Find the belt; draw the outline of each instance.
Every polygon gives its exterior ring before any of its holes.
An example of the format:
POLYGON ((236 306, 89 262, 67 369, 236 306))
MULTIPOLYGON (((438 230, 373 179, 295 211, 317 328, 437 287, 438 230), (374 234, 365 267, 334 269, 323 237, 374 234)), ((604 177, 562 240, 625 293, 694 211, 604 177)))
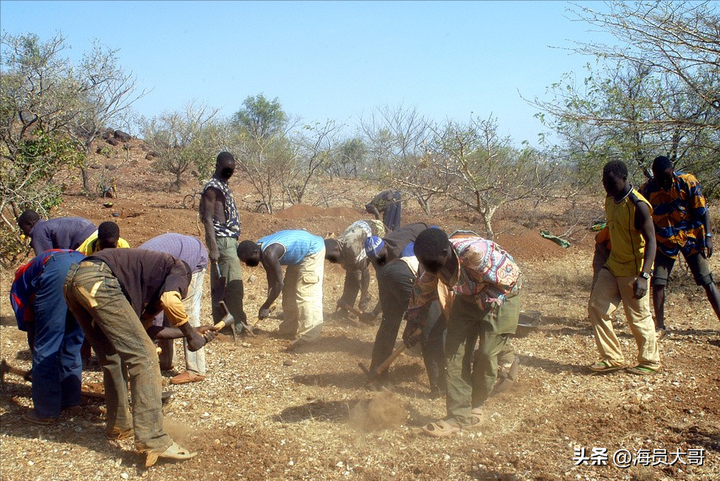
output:
POLYGON ((88 267, 94 267, 100 270, 106 270, 110 271, 109 266, 104 262, 98 259, 99 260, 92 259, 84 260, 79 263, 79 267, 85 268, 88 267))

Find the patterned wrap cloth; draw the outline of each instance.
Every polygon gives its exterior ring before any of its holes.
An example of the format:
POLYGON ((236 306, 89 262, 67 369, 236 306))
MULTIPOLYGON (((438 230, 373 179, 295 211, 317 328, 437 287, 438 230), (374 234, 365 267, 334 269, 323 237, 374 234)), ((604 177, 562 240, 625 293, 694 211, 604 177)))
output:
POLYGON ((661 188, 653 178, 642 186, 640 191, 653 207, 653 221, 655 226, 657 246, 660 251, 668 257, 675 259, 681 251, 687 256, 693 255, 705 247, 703 218, 706 212, 706 200, 702 193, 700 184, 694 175, 680 172, 674 172, 671 187, 666 190, 661 188))

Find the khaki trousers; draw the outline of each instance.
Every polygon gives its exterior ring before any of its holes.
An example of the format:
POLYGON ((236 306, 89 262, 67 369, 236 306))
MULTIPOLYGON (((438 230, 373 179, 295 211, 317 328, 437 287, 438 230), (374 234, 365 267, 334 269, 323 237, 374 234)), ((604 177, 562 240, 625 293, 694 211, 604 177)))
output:
POLYGON ((299 264, 287 267, 284 279, 284 285, 282 293, 283 321, 279 327, 279 334, 294 336, 305 341, 313 341, 319 337, 322 329, 323 319, 323 292, 322 288, 324 271, 325 248, 317 253, 305 257, 299 264))
POLYGON ((637 364, 655 370, 661 368, 660 358, 656 339, 654 322, 651 316, 649 294, 640 299, 635 299, 633 293, 633 285, 637 276, 623 277, 615 277, 608 269, 603 268, 600 272, 596 283, 592 291, 589 303, 589 316, 600 358, 610 366, 624 366, 625 362, 621 347, 612 325, 613 314, 622 302, 629 327, 638 347, 637 364))

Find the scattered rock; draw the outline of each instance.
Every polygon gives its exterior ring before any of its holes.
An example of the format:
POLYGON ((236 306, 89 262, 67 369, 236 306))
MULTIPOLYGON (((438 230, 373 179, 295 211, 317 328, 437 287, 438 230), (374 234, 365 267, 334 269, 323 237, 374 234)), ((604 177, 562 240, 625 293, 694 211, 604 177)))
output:
POLYGON ((131 138, 130 134, 124 132, 119 130, 115 130, 113 134, 114 138, 122 142, 127 142, 132 139, 131 138))

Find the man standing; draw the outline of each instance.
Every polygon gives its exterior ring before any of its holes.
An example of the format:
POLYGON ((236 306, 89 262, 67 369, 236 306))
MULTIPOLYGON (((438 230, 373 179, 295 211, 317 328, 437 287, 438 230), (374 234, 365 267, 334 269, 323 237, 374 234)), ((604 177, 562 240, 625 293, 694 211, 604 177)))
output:
MULTIPOLYGON (((197 329, 201 325, 200 313, 204 280, 208 259, 207 250, 200 240, 194 237, 175 233, 167 233, 155 237, 142 244, 139 248, 153 251, 167 253, 189 265, 192 272, 192 279, 190 283, 187 296, 182 300, 185 311, 189 314, 189 324, 197 329)), ((171 378, 170 383, 179 384, 204 381, 206 375, 205 352, 204 347, 192 352, 189 348, 188 341, 184 340, 185 363, 186 367, 185 371, 171 378)), ((162 350, 160 354, 161 368, 172 368, 174 353, 174 340, 168 340, 158 343, 162 350)), ((163 325, 164 316, 160 313, 153 322, 157 325, 163 325)))
POLYGON ((270 308, 282 291, 283 321, 279 327, 279 335, 293 339, 292 348, 301 346, 317 339, 320 335, 323 322, 323 295, 322 288, 325 258, 336 260, 340 254, 335 244, 329 244, 326 251, 326 242, 320 237, 303 230, 284 230, 262 238, 257 243, 248 240, 241 242, 238 247, 238 256, 247 266, 256 266, 261 262, 266 272, 268 285, 268 298, 259 310, 259 320, 268 317, 270 308), (283 265, 288 266, 283 280, 282 269, 283 265))
POLYGON ((498 356, 516 330, 519 316, 520 292, 522 281, 521 272, 511 256, 494 242, 477 236, 449 238, 442 229, 430 228, 419 234, 414 244, 414 253, 425 271, 416 281, 406 314, 407 323, 403 339, 409 348, 420 338, 413 334, 424 322, 425 313, 433 301, 438 300, 438 282, 444 283, 455 294, 450 312, 445 343, 445 356, 447 367, 447 418, 426 425, 423 429, 426 434, 439 437, 449 436, 463 429, 473 429, 482 422, 482 407, 494 388, 498 373, 498 356), (474 354, 475 345, 480 337, 480 349, 474 354))
POLYGON ((18 219, 18 224, 23 233, 32 239, 30 243, 36 256, 49 249, 77 249, 96 229, 95 225, 87 219, 76 217, 64 217, 47 220, 41 219, 37 212, 30 210, 25 210, 18 219))
MULTIPOLYGON (((222 152, 217 156, 215 173, 203 190, 199 211, 205 230, 205 238, 210 262, 219 266, 220 275, 226 279, 224 299, 230 313, 236 321, 245 324, 246 318, 243 308, 243 292, 242 269, 237 254, 237 240, 241 231, 241 224, 232 192, 227 182, 235 171, 235 161, 231 153, 222 152)), ((225 314, 219 306, 214 304, 212 307, 213 317, 217 323, 225 314)), ((211 280, 216 280, 218 276, 218 269, 211 267, 211 280)), ((235 330, 235 323, 231 328, 235 330)))
POLYGON ((696 284, 703 287, 716 316, 720 319, 720 295, 715 285, 707 260, 712 256, 713 246, 709 212, 699 182, 693 175, 680 172, 674 172, 672 163, 666 156, 659 156, 653 160, 652 169, 654 177, 641 188, 642 193, 653 207, 653 220, 658 247, 655 259, 655 270, 652 282, 652 290, 656 329, 659 339, 666 333, 664 305, 665 301, 665 289, 678 254, 682 253, 694 277, 696 284))
POLYGON ((369 287, 370 277, 369 262, 365 249, 365 240, 372 236, 381 237, 385 236, 385 227, 380 220, 359 220, 350 225, 335 241, 340 250, 340 257, 338 261, 346 272, 342 296, 337 302, 337 309, 347 309, 354 305, 359 291, 360 295, 359 308, 364 311, 369 307, 370 300, 369 287))
POLYGON ((162 309, 187 340, 191 350, 198 350, 216 336, 213 330, 202 336, 190 325, 181 300, 186 296, 191 277, 190 267, 168 254, 138 249, 105 249, 72 266, 68 272, 64 287, 66 302, 80 324, 96 353, 103 370, 104 388, 107 409, 106 436, 114 439, 126 437, 134 432, 136 449, 147 454, 146 466, 151 466, 160 458, 183 460, 197 455, 175 443, 163 430, 162 383, 155 345, 146 331, 155 315, 162 309), (132 416, 128 401, 127 388, 128 377, 132 402, 132 416))
POLYGON ((28 332, 28 341, 32 355, 32 395, 34 410, 22 416, 24 420, 39 424, 52 424, 57 421, 62 409, 80 404, 82 366, 80 352, 84 337, 83 331, 68 309, 63 297, 63 284, 70 266, 83 260, 85 256, 77 251, 63 250, 47 250, 17 270, 11 289, 11 302, 20 330, 28 332))
POLYGON ((589 301, 589 316, 593 329, 600 360, 589 367, 594 372, 607 372, 626 368, 620 344, 612 325, 613 314, 622 301, 627 320, 638 347, 637 366, 627 370, 635 374, 650 374, 659 370, 661 365, 647 292, 656 246, 650 203, 627 182, 628 172, 626 165, 620 161, 610 161, 604 166, 602 182, 607 194, 605 206, 611 249, 608 257, 597 276, 589 301))
POLYGON ((393 231, 401 226, 401 193, 393 189, 388 189, 379 193, 365 206, 367 212, 374 215, 376 219, 380 219, 380 213, 383 213, 383 221, 388 231, 393 231))

